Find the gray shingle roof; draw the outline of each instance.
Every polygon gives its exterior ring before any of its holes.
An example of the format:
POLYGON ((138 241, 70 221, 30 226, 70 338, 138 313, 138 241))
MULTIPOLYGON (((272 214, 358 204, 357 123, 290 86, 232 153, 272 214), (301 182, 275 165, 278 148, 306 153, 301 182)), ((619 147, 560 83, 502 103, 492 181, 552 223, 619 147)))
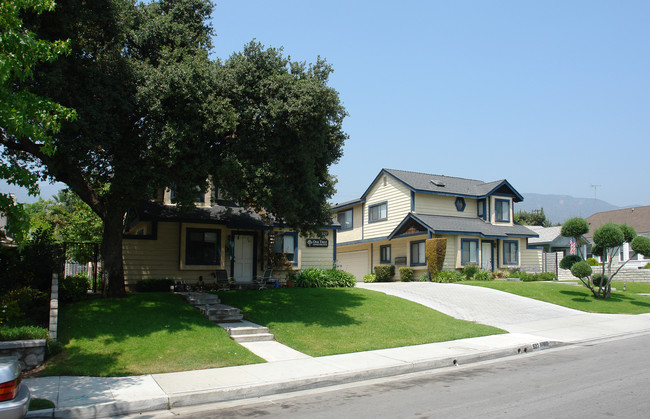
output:
POLYGON ((459 234, 478 235, 482 237, 489 238, 528 237, 537 237, 537 234, 526 227, 518 224, 512 226, 504 225, 492 225, 478 218, 470 218, 447 216, 410 213, 393 232, 389 237, 389 240, 401 233, 401 228, 410 220, 414 220, 429 230, 434 234, 459 234))
POLYGON ((229 205, 215 205, 208 207, 197 207, 190 211, 182 212, 179 208, 174 205, 165 205, 159 202, 143 201, 135 211, 138 220, 155 221, 194 222, 221 224, 231 228, 264 229, 270 229, 271 225, 268 220, 264 220, 262 216, 255 212, 247 210, 241 207, 229 205))
POLYGON ((516 203, 524 199, 505 179, 489 182, 484 181, 439 175, 414 172, 391 169, 383 169, 380 175, 384 172, 392 176, 413 190, 419 192, 452 195, 459 195, 478 198, 486 196, 496 191, 506 194, 514 196, 516 203))

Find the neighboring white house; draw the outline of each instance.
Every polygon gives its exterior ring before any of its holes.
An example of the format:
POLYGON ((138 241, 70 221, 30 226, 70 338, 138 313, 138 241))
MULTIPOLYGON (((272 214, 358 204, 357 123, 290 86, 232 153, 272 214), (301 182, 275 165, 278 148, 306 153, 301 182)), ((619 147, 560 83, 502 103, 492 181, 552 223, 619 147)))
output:
MULTIPOLYGON (((595 214, 585 219, 589 224, 589 231, 585 236, 593 245, 593 235, 596 229, 601 226, 608 223, 621 224, 625 224, 633 227, 638 235, 650 237, 650 206, 637 207, 601 212, 595 214)), ((618 255, 613 261, 614 266, 630 260, 623 268, 636 269, 646 265, 650 260, 650 255, 635 254, 630 247, 629 243, 625 243, 619 251, 618 255)), ((596 256, 599 260, 601 258, 596 256)))
POLYGON ((341 227, 337 243, 337 264, 361 280, 364 275, 372 272, 375 265, 388 264, 413 267, 418 277, 426 271, 425 240, 429 238, 447 238, 447 248, 444 269, 460 269, 468 265, 477 265, 489 270, 520 268, 528 270, 541 270, 542 249, 529 246, 528 239, 538 237, 535 232, 513 221, 514 204, 524 199, 506 180, 489 182, 430 174, 388 169, 382 169, 364 193, 357 200, 334 205, 333 210, 341 227))

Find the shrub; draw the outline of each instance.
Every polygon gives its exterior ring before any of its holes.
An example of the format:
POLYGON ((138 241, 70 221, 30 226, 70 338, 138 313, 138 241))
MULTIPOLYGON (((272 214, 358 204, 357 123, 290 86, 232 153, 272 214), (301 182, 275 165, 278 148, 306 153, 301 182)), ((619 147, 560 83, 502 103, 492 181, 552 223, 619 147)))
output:
POLYGON ((495 273, 497 278, 509 278, 511 272, 508 270, 496 270, 495 273))
POLYGON ((85 297, 89 288, 89 281, 87 275, 84 273, 80 273, 73 276, 64 277, 66 278, 59 282, 59 297, 62 303, 67 303, 77 301, 79 301, 85 297))
POLYGON ((595 258, 591 257, 593 258, 588 258, 587 261, 588 262, 590 266, 601 266, 600 262, 595 258))
POLYGON ((442 271, 446 254, 447 244, 447 238, 433 238, 431 239, 427 239, 425 245, 425 253, 429 274, 434 278, 438 272, 442 271))
POLYGON ((168 292, 174 284, 174 280, 170 279, 147 279, 138 281, 135 285, 135 291, 140 292, 168 292))
POLYGON ((566 255, 560 262, 560 268, 564 269, 568 269, 570 270, 573 265, 578 262, 582 261, 581 257, 577 255, 566 255))
POLYGON ((434 282, 445 283, 451 283, 461 281, 465 278, 463 274, 459 272, 455 271, 440 271, 433 280, 434 282))
POLYGON ((521 281, 526 282, 534 281, 534 275, 523 271, 516 271, 511 274, 511 278, 517 278, 521 281))
POLYGON ((374 272, 376 276, 376 280, 379 282, 387 282, 392 281, 395 273, 395 265, 379 265, 374 267, 374 272))
POLYGON ((474 265, 468 265, 463 268, 462 272, 468 281, 469 280, 473 279, 474 276, 479 270, 478 266, 474 265))
POLYGON ((307 269, 300 271, 296 276, 295 282, 297 287, 314 288, 337 287, 354 287, 356 284, 356 279, 352 274, 332 268, 327 270, 316 268, 307 268, 307 269))
POLYGON ((642 268, 645 269, 650 269, 650 262, 649 262, 642 268))
POLYGON ((413 268, 409 267, 400 267, 399 270, 401 282, 410 282, 413 280, 414 272, 413 268))
POLYGON ((493 279, 492 273, 490 271, 484 270, 480 270, 474 274, 473 279, 476 280, 484 280, 484 281, 493 279))
POLYGON ((427 273, 423 273, 418 279, 419 282, 428 282, 429 280, 429 274, 427 273))
POLYGON ((592 274, 592 270, 591 266, 586 262, 584 261, 580 261, 576 263, 571 267, 571 271, 572 275, 578 278, 582 279, 588 277, 592 274))
POLYGON ((374 274, 366 274, 365 276, 364 274, 363 281, 365 283, 371 283, 376 282, 376 275, 374 274))
POLYGON ((332 268, 325 271, 325 275, 327 280, 327 287, 354 287, 356 284, 356 279, 354 275, 350 273, 334 268, 332 268))
POLYGON ((606 275, 602 275, 602 273, 597 273, 592 276, 593 285, 596 286, 600 287, 602 281, 603 285, 607 282, 608 278, 608 276, 606 275))
POLYGON ((551 272, 543 272, 535 275, 537 281, 553 281, 557 280, 557 278, 555 274, 551 272))
POLYGON ((56 340, 50 339, 48 338, 46 342, 46 358, 49 358, 62 352, 63 350, 64 345, 60 342, 56 340))
POLYGON ((25 325, 47 325, 49 317, 49 298, 48 294, 38 290, 27 287, 23 287, 9 292, 2 298, 2 306, 3 310, 1 319, 3 323, 14 326, 25 325))

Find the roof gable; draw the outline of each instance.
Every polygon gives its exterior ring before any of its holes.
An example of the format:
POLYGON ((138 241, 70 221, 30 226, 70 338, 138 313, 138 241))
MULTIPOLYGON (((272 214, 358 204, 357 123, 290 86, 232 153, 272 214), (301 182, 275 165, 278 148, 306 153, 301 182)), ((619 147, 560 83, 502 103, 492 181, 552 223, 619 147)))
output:
POLYGON ((585 236, 592 237, 595 230, 602 225, 610 222, 617 224, 626 224, 634 228, 638 234, 643 233, 650 233, 650 206, 644 206, 640 207, 629 208, 600 212, 595 214, 585 219, 589 224, 589 232, 585 236))
POLYGON ((375 184, 381 179, 382 175, 390 176, 400 183, 404 185, 412 191, 423 193, 470 197, 480 199, 495 194, 513 197, 514 202, 519 202, 523 200, 523 196, 516 191, 506 179, 490 182, 486 182, 478 180, 406 171, 383 168, 371 183, 367 190, 363 194, 361 199, 365 199, 367 195, 372 189, 375 184))

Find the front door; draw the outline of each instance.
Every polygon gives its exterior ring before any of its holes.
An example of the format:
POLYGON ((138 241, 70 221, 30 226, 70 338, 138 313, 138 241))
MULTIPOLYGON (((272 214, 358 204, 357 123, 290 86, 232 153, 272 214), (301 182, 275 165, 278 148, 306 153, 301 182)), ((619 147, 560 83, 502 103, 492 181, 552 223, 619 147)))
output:
POLYGON ((254 239, 253 235, 245 234, 234 234, 234 245, 233 276, 236 281, 249 282, 253 280, 254 266, 254 239))
POLYGON ((481 268, 484 270, 488 270, 493 271, 493 257, 492 242, 482 242, 481 255, 481 268))

